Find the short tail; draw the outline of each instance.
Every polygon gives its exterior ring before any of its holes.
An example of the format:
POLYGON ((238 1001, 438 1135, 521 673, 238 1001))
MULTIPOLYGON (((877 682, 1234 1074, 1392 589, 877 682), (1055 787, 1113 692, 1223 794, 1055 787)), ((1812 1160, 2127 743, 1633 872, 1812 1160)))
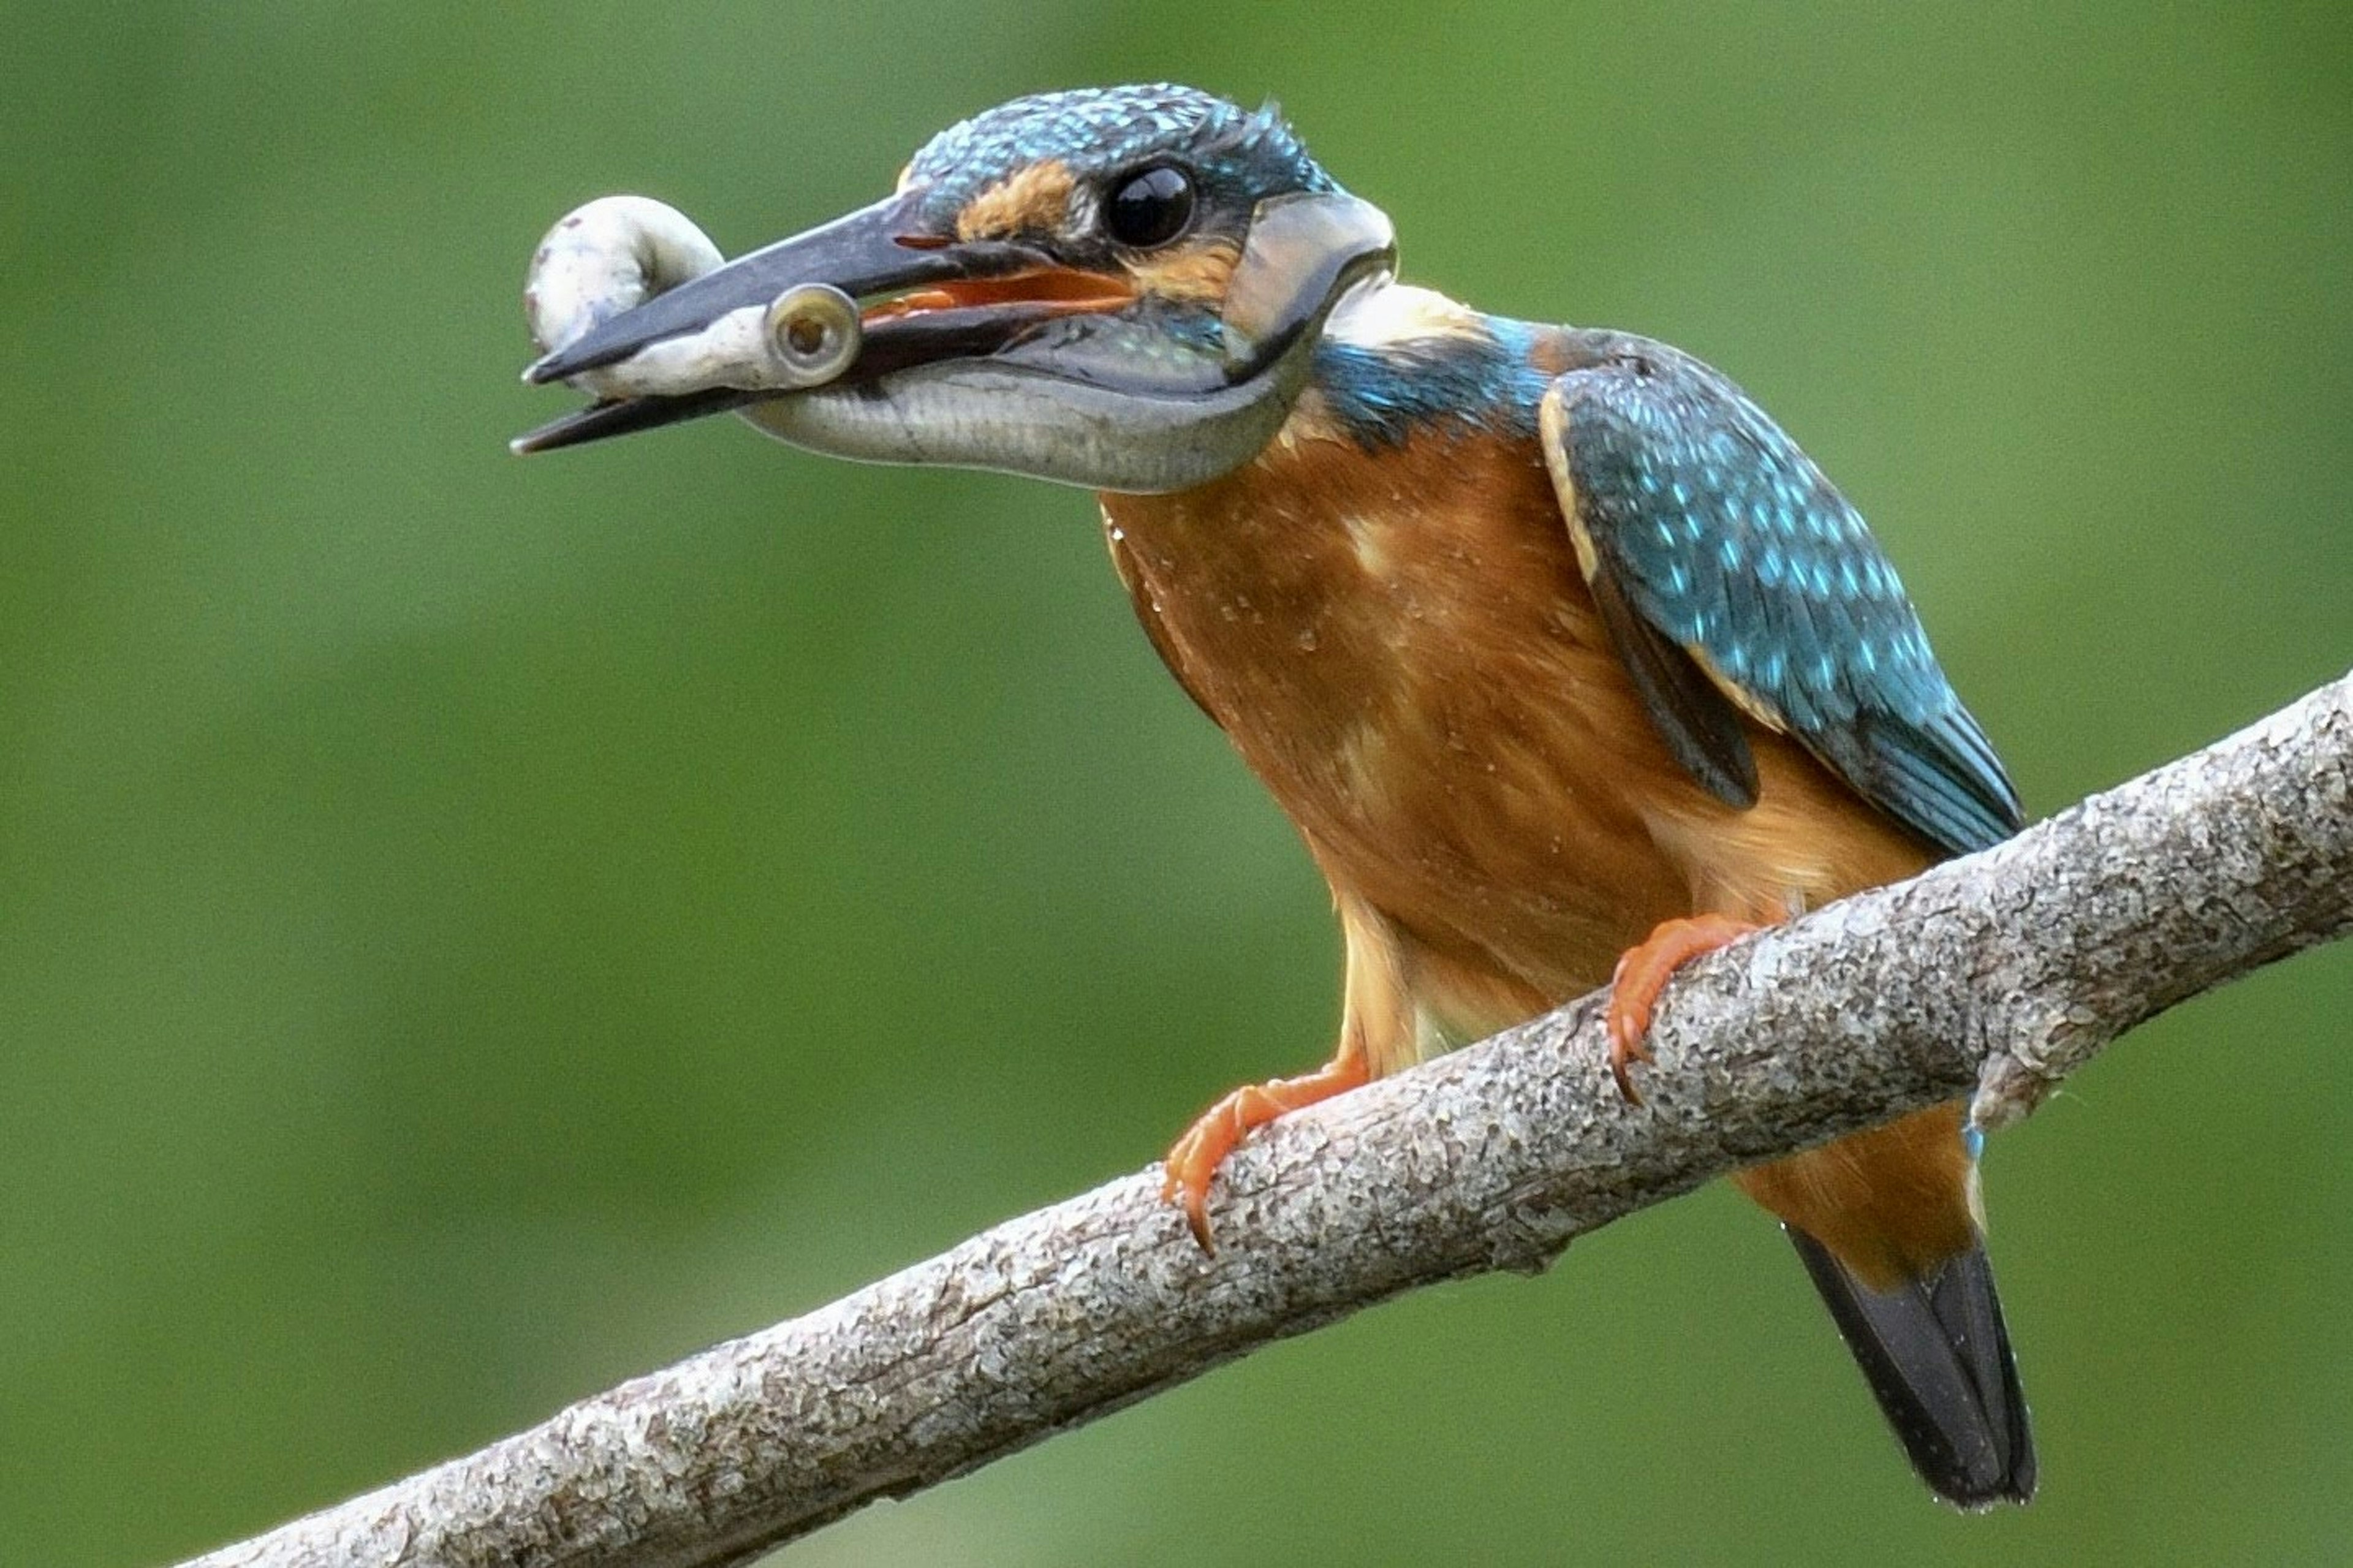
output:
POLYGON ((1938 1496, 1962 1509, 1978 1510, 2006 1500, 2024 1503, 2035 1490, 2036 1465, 2029 1417, 1983 1241, 1887 1292, 1873 1289, 1800 1229, 1784 1226, 1917 1473, 1938 1496))

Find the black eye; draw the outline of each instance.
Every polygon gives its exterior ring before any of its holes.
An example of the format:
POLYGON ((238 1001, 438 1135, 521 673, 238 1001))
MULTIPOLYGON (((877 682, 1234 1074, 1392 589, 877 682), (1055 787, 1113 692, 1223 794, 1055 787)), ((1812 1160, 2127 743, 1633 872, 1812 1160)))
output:
POLYGON ((1181 169, 1161 164, 1138 173, 1120 183, 1104 209, 1105 226, 1112 238, 1123 245, 1137 248, 1151 248, 1169 243, 1185 230, 1194 211, 1194 192, 1190 177, 1181 169))

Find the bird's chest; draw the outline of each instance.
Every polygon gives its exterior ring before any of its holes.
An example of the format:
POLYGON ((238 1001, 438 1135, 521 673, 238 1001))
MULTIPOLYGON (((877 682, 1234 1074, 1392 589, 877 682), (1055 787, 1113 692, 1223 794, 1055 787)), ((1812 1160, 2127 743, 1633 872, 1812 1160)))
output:
POLYGON ((1174 496, 1104 498, 1110 548, 1147 632, 1174 675, 1223 729, 1301 828, 1327 873, 1435 944, 1616 952, 1629 927, 1683 891, 1644 834, 1632 797, 1659 750, 1599 623, 1537 457, 1499 441, 1430 438, 1377 456, 1335 442, 1298 442, 1215 484, 1174 496))

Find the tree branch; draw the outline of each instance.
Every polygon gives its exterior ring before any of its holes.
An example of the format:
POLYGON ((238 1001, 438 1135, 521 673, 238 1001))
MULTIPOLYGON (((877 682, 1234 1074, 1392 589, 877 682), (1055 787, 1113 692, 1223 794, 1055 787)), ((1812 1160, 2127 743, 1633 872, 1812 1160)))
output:
POLYGON ((1204 1258, 1146 1172, 1008 1223, 820 1310, 624 1384, 487 1448, 201 1559, 190 1567, 698 1568, 736 1561, 876 1500, 929 1487, 1240 1355, 1419 1285, 1493 1268, 1539 1270, 1574 1237, 1730 1171, 1975 1089, 1980 1124, 2007 1125, 2122 1031, 2178 1001, 2353 927, 2353 677, 2225 742, 2082 805, 1992 850, 1840 903, 1692 964, 1662 1009, 1642 1110, 1621 1105, 1609 1081, 1595 998, 1284 1121, 1250 1142, 1227 1166, 1213 1211, 1224 1250, 1204 1258))

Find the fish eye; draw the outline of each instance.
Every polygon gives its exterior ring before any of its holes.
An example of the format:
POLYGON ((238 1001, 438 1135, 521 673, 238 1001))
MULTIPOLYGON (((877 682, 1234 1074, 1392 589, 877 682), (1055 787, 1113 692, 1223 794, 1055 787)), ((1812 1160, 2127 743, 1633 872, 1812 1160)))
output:
POLYGON ((1104 208, 1104 226, 1113 241, 1136 249, 1148 249, 1166 245, 1185 232, 1196 208, 1193 181, 1184 169, 1162 163, 1134 173, 1121 180, 1104 208))

